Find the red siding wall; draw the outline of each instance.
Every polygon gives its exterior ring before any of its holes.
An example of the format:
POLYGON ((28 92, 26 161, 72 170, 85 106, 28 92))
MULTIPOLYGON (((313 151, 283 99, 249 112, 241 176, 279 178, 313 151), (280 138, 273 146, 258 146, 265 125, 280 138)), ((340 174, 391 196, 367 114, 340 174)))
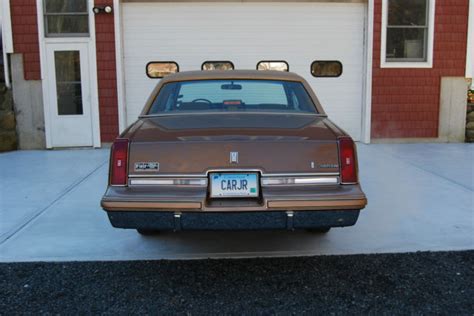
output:
POLYGON ((381 0, 375 0, 374 35, 374 44, 372 108, 372 138, 436 137, 438 137, 440 86, 441 77, 448 76, 456 76, 465 77, 465 66, 468 14, 468 0, 436 0, 436 9, 434 47, 434 63, 432 69, 380 69, 381 23, 381 0))
MULTIPOLYGON (((118 109, 117 92, 116 69, 115 43, 114 24, 114 14, 109 14, 101 13, 95 16, 97 60, 99 104, 100 119, 101 139, 104 142, 112 142, 118 134, 118 109)), ((113 5, 113 0, 95 0, 96 6, 113 5)))
POLYGON ((15 53, 23 54, 24 70, 24 74, 25 80, 41 80, 40 65, 39 42, 38 34, 37 15, 36 0, 10 0, 11 17, 14 49, 15 53))

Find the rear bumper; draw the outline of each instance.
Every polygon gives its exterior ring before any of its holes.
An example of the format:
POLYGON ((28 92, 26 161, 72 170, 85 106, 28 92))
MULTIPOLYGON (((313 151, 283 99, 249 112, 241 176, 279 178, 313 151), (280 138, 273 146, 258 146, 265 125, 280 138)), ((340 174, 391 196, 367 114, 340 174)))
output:
POLYGON ((367 200, 359 185, 336 185, 332 186, 302 186, 274 188, 262 187, 260 199, 210 199, 206 188, 164 187, 109 187, 101 202, 102 207, 106 211, 113 226, 123 228, 169 230, 228 230, 290 229, 351 226, 356 223, 360 210, 366 206, 367 200))
POLYGON ((245 201, 239 201, 242 203, 235 205, 228 203, 220 203, 220 205, 211 207, 201 202, 158 201, 102 201, 102 207, 107 211, 161 211, 180 210, 184 212, 200 211, 219 212, 234 212, 237 210, 247 212, 289 210, 333 210, 362 209, 366 206, 367 202, 365 198, 359 199, 335 200, 283 200, 267 201, 263 203, 258 202, 253 202, 245 203, 245 201))
POLYGON ((171 231, 188 230, 239 230, 292 229, 302 229, 351 226, 355 224, 359 215, 359 210, 337 210, 329 211, 270 211, 248 212, 182 212, 162 211, 158 212, 148 211, 111 211, 107 212, 110 221, 113 226, 118 228, 147 229, 171 231))
POLYGON ((367 200, 359 185, 336 185, 332 186, 302 186, 274 188, 262 187, 260 199, 209 199, 207 188, 181 187, 117 187, 109 186, 101 202, 102 208, 107 211, 133 212, 142 211, 156 212, 165 211, 196 212, 245 212, 276 211, 357 210, 363 209, 367 205, 367 200))

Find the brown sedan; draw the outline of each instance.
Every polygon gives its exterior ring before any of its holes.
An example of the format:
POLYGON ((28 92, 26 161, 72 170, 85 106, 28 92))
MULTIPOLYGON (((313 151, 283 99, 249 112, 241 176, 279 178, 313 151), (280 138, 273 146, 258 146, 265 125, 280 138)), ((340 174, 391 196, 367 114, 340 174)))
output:
POLYGON ((296 74, 270 71, 209 71, 205 72, 185 72, 168 76, 160 81, 147 102, 139 119, 117 138, 111 149, 109 184, 101 203, 114 227, 136 229, 141 233, 150 233, 162 230, 192 230, 303 229, 325 232, 331 228, 354 225, 367 202, 359 184, 355 143, 347 134, 328 119, 316 96, 306 81, 296 74))

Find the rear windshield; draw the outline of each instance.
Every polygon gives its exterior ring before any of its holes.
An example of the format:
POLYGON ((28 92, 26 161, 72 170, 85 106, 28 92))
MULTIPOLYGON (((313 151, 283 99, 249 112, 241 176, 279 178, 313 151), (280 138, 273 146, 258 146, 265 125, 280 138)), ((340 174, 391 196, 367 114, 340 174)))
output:
POLYGON ((197 80, 195 81, 188 81, 168 83, 161 88, 150 109, 148 114, 155 114, 176 112, 273 112, 317 113, 315 106, 304 87, 301 83, 297 82, 270 80, 197 80))

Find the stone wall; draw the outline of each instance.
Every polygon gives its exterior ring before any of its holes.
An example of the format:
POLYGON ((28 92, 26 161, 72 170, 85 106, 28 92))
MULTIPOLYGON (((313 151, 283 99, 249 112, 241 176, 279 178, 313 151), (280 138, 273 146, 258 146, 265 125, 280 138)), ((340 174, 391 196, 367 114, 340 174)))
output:
POLYGON ((7 88, 3 82, 0 85, 0 152, 15 150, 17 149, 18 143, 17 135, 16 130, 16 125, 15 114, 13 110, 13 103, 12 92, 7 88))
POLYGON ((474 90, 471 90, 468 101, 467 109, 466 128, 466 142, 474 142, 474 90))

